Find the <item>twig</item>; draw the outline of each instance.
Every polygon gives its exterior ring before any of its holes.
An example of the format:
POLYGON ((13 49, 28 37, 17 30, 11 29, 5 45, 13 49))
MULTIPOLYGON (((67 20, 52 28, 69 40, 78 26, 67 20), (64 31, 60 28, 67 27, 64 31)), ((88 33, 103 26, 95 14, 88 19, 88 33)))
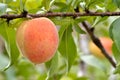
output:
POLYGON ((82 13, 78 12, 72 13, 68 12, 70 13, 65 13, 60 12, 56 13, 52 13, 38 14, 31 14, 27 13, 26 15, 20 14, 5 14, 0 16, 0 18, 10 19, 23 18, 27 18, 27 16, 34 17, 32 18, 43 17, 53 17, 58 16, 63 17, 72 16, 76 17, 81 16, 120 16, 120 12, 91 12, 87 13, 87 12, 82 13))
POLYGON ((82 22, 82 24, 91 38, 94 43, 98 48, 99 46, 99 48, 105 57, 107 58, 114 68, 116 68, 116 64, 112 58, 107 52, 98 38, 94 35, 93 30, 92 31, 89 27, 91 26, 86 22, 84 22, 86 21, 82 22))

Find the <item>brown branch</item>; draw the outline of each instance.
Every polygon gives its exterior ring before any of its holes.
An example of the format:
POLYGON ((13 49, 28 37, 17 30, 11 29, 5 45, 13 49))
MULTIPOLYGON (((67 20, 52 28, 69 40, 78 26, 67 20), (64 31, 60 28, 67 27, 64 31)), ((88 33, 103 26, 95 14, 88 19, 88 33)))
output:
POLYGON ((58 13, 52 13, 38 14, 31 14, 27 13, 26 15, 24 14, 5 14, 0 16, 0 18, 10 19, 23 18, 27 18, 28 16, 31 17, 35 18, 40 17, 53 17, 58 16, 63 17, 72 16, 76 17, 81 16, 120 16, 120 12, 96 12, 82 13, 79 12, 73 13, 68 12, 70 13, 64 13, 60 12, 58 13))
POLYGON ((107 52, 98 38, 94 35, 93 30, 92 31, 89 27, 91 26, 86 22, 82 22, 82 24, 86 30, 87 32, 90 36, 92 40, 97 47, 99 47, 99 48, 105 57, 107 58, 114 68, 116 68, 116 64, 112 58, 107 52))

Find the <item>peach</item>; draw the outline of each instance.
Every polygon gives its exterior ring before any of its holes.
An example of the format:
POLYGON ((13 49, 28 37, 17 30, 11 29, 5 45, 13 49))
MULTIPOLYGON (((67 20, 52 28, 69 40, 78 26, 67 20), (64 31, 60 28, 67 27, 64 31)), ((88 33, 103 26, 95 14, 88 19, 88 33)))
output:
POLYGON ((59 38, 56 26, 55 25, 50 19, 43 17, 39 18, 32 19, 24 22, 23 22, 19 28, 17 29, 16 38, 16 42, 19 49, 22 54, 26 57, 32 62, 36 64, 39 64, 47 61, 51 59, 54 55, 57 49, 59 41, 59 38))
MULTIPOLYGON (((106 37, 100 37, 100 40, 102 44, 105 49, 109 54, 110 55, 112 55, 112 43, 113 43, 111 39, 106 37)), ((104 57, 100 49, 91 41, 89 43, 89 48, 91 53, 92 53, 96 56, 102 58, 104 57)))

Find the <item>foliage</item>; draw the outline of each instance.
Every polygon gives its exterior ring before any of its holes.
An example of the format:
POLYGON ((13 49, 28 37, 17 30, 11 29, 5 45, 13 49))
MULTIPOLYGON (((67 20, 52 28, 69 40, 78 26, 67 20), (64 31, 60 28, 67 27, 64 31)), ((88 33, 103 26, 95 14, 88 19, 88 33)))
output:
MULTIPOLYGON (((49 17, 56 25, 58 29, 59 37, 59 46, 57 51, 54 57, 49 61, 45 63, 38 65, 33 64, 21 55, 17 47, 15 39, 16 31, 16 30, 22 22, 27 19, 21 18, 13 19, 11 20, 0 18, 0 35, 4 41, 4 51, 0 52, 0 80, 102 80, 114 80, 110 78, 115 75, 115 80, 119 80, 120 78, 118 74, 120 74, 120 37, 119 39, 120 29, 120 19, 119 17, 111 16, 113 17, 107 16, 108 17, 100 16, 92 16, 68 17, 64 17, 58 16, 60 17, 49 17), (84 21, 87 21, 94 29, 94 34, 98 37, 104 36, 109 37, 111 37, 113 41, 113 48, 112 46, 113 54, 112 58, 113 57, 117 64, 117 69, 113 70, 111 65, 108 60, 104 59, 100 59, 90 54, 88 47, 88 43, 90 39, 88 35, 87 36, 87 40, 83 40, 83 43, 80 43, 82 39, 80 39, 85 37, 87 33, 83 27, 80 23, 84 21), (88 52, 85 51, 87 50, 88 52)), ((86 9, 97 13, 98 12, 105 12, 109 11, 112 12, 119 11, 120 5, 119 7, 120 1, 120 0, 0 0, 0 16, 6 14, 19 14, 23 12, 23 11, 27 11, 29 13, 36 14, 40 13, 43 14, 49 12, 71 12, 75 13, 77 8, 79 12, 85 12, 86 9)))

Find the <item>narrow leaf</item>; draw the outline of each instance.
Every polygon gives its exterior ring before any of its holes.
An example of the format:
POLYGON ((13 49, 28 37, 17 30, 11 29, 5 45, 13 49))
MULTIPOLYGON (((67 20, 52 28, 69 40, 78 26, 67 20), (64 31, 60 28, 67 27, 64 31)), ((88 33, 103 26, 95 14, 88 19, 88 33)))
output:
MULTIPOLYGON (((50 0, 44 0, 42 1, 42 6, 44 6, 45 10, 49 11, 50 8, 50 3, 51 1, 50 0)), ((52 5, 52 2, 51 5, 52 5)), ((52 1, 54 1, 52 0, 52 1)))
POLYGON ((9 40, 10 50, 11 63, 13 63, 17 62, 17 60, 19 56, 19 51, 16 44, 16 32, 14 28, 8 27, 6 28, 8 29, 6 29, 9 40))
MULTIPOLYGON (((6 30, 6 26, 4 21, 0 21, 0 35, 4 38, 5 44, 5 48, 7 53, 10 59, 10 45, 9 47, 8 42, 9 42, 6 30)), ((9 61, 7 66, 4 67, 0 70, 4 70, 7 69, 10 65, 11 62, 9 61)))
POLYGON ((120 35, 120 30, 119 32, 120 29, 120 25, 119 27, 120 23, 120 18, 117 19, 111 24, 110 29, 109 31, 111 36, 115 43, 115 44, 119 51, 120 51, 120 37, 119 39, 120 35))
POLYGON ((3 70, 7 69, 10 65, 16 62, 17 62, 18 56, 19 58, 19 53, 18 49, 16 45, 15 36, 16 32, 14 28, 12 28, 8 27, 6 22, 1 22, 0 31, 0 33, 3 37, 5 41, 5 47, 7 52, 9 56, 10 62, 9 63, 3 70))
POLYGON ((114 72, 114 74, 120 74, 120 63, 116 68, 114 72))
POLYGON ((85 31, 82 30, 78 24, 74 23, 74 27, 75 31, 81 34, 85 34, 85 31))
POLYGON ((120 0, 113 0, 113 1, 116 5, 119 9, 120 7, 120 0))
POLYGON ((58 68, 58 52, 56 52, 56 53, 52 60, 48 62, 50 63, 49 66, 49 70, 47 74, 47 78, 50 79, 48 78, 53 77, 56 72, 58 68))
POLYGON ((113 54, 117 62, 120 62, 120 58, 119 55, 120 57, 120 52, 117 48, 115 44, 114 42, 112 48, 113 54))
POLYGON ((65 58, 67 66, 67 70, 69 71, 76 57, 77 53, 76 48, 72 35, 72 29, 71 25, 68 25, 68 26, 65 30, 60 42, 60 44, 58 49, 63 57, 65 58))

